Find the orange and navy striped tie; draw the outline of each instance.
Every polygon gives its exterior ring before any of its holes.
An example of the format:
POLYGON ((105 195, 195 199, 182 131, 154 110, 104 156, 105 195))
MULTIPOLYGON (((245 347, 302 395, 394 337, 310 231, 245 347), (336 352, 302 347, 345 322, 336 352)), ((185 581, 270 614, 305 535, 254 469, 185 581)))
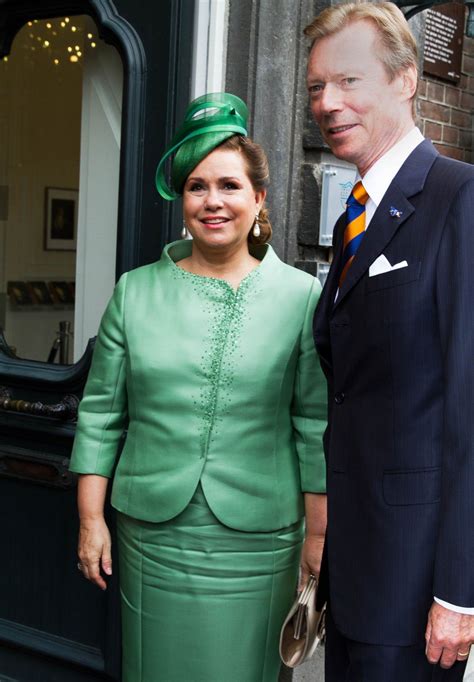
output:
POLYGON ((361 181, 358 181, 354 186, 346 205, 346 226, 344 234, 344 238, 342 264, 341 274, 339 280, 339 288, 341 287, 362 240, 365 230, 365 205, 369 197, 361 181))

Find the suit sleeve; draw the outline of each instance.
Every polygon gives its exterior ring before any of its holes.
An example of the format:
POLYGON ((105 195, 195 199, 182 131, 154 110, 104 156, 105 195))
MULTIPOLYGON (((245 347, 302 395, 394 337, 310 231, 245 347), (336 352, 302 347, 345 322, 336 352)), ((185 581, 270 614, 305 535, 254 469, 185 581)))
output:
POLYGON ((327 418, 326 382, 322 372, 317 353, 315 349, 312 330, 312 324, 314 313, 321 291, 319 280, 314 279, 307 305, 301 336, 299 354, 296 372, 294 393, 292 407, 292 419, 300 470, 302 492, 326 493, 326 474, 323 447, 323 434, 326 428, 327 418))
POLYGON ((435 596, 449 603, 464 607, 474 607, 474 430, 474 241, 472 217, 474 213, 474 178, 461 187, 451 209, 444 231, 438 257, 436 291, 444 377, 444 406, 441 511, 433 591, 435 596))
POLYGON ((327 425, 323 438, 323 443, 327 461, 330 450, 330 428, 334 403, 334 388, 329 323, 329 314, 333 307, 338 286, 337 278, 340 260, 342 256, 342 240, 345 228, 345 218, 343 214, 337 221, 333 231, 334 258, 332 263, 316 309, 313 324, 313 331, 314 341, 318 350, 320 363, 326 379, 327 387, 327 425))
POLYGON ((128 416, 126 386, 126 351, 124 333, 124 303, 127 275, 123 275, 116 287, 102 319, 94 351, 92 363, 79 411, 78 424, 70 464, 70 470, 82 474, 94 474, 110 477, 113 471, 120 440, 127 422, 128 416))

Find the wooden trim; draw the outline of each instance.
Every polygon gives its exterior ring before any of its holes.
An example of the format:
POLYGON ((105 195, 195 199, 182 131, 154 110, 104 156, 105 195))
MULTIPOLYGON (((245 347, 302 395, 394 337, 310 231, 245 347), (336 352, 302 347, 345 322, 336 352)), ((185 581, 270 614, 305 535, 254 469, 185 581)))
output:
POLYGON ((35 654, 50 656, 57 660, 64 661, 72 665, 79 665, 92 671, 101 672, 105 671, 104 656, 99 649, 70 640, 26 626, 2 619, 0 619, 0 642, 27 650, 35 654))

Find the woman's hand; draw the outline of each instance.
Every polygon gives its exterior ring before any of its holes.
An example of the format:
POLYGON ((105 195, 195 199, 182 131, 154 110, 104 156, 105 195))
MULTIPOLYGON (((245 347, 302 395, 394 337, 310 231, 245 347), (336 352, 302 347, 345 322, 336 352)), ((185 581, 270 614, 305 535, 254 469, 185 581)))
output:
POLYGON ((112 575, 111 542, 110 532, 103 517, 93 519, 81 520, 80 526, 78 548, 78 554, 80 562, 78 565, 84 576, 104 591, 107 587, 106 582, 101 574, 101 569, 108 576, 112 575))
POLYGON ((104 504, 108 482, 107 478, 97 475, 87 474, 89 475, 79 475, 78 488, 78 507, 80 522, 78 549, 79 562, 78 567, 85 577, 103 590, 108 586, 101 574, 101 570, 109 577, 112 573, 111 546, 111 539, 109 531, 104 519, 104 504))
POLYGON ((304 542, 302 550, 301 559, 300 577, 299 582, 298 591, 302 591, 311 575, 318 577, 320 572, 321 562, 324 545, 324 535, 307 535, 304 542))

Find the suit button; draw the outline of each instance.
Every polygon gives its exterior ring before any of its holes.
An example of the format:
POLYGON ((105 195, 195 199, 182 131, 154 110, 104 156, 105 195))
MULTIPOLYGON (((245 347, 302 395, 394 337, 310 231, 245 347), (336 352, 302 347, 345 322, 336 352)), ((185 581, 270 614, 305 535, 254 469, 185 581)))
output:
POLYGON ((336 403, 337 404, 339 405, 343 403, 345 398, 345 396, 343 392, 339 392, 335 394, 334 399, 336 403))

